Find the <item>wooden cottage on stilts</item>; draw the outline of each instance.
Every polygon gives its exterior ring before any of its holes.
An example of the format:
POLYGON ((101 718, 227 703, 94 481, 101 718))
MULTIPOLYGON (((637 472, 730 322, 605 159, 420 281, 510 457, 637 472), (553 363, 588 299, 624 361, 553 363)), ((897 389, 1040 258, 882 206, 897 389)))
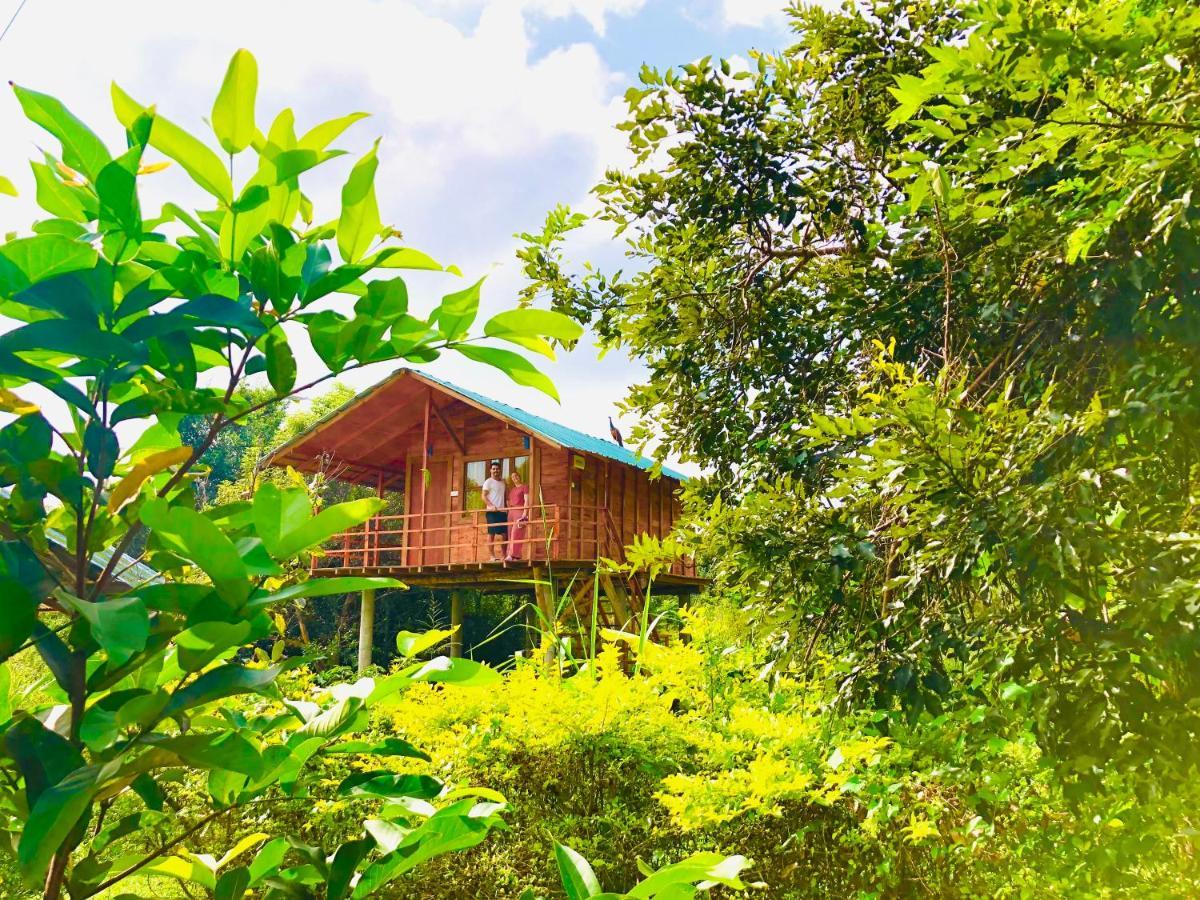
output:
MULTIPOLYGON (((680 514, 678 491, 686 476, 666 468, 651 478, 652 462, 610 441, 593 437, 417 371, 402 368, 275 451, 266 462, 371 487, 381 496, 402 493, 402 513, 378 516, 331 541, 313 561, 313 576, 363 574, 396 576, 408 585, 451 590, 451 624, 462 625, 462 588, 533 596, 544 621, 591 622, 593 598, 598 596, 597 619, 605 627, 637 630, 646 584, 640 576, 604 575, 596 562, 601 558, 625 562, 625 548, 641 535, 666 537, 680 514), (527 488, 525 503, 505 506, 504 562, 495 563, 481 487, 494 462, 510 487, 514 473, 527 488)), ((691 593, 703 585, 691 562, 683 559, 655 578, 655 594, 691 593)), ((360 669, 370 662, 375 599, 372 591, 363 593, 359 654, 360 669)), ((462 652, 460 627, 451 652, 462 652)))

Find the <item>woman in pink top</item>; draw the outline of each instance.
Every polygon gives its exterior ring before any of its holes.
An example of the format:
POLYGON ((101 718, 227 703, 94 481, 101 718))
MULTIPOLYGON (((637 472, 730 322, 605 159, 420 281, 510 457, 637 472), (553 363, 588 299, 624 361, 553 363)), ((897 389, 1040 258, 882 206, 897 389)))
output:
POLYGON ((505 561, 521 560, 526 539, 529 508, 529 491, 518 471, 514 470, 510 476, 512 486, 507 495, 507 503, 509 507, 509 551, 505 561))

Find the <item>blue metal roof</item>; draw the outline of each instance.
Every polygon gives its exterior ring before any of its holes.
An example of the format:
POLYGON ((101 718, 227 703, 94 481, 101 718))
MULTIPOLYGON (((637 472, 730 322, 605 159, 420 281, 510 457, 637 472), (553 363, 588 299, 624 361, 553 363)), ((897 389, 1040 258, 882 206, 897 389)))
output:
MULTIPOLYGON (((559 445, 583 452, 589 453, 646 470, 653 469, 656 461, 618 445, 614 442, 587 434, 513 406, 494 400, 476 392, 463 388, 423 371, 411 369, 403 369, 419 375, 494 411, 498 414, 514 421, 531 431, 559 445)), ((661 470, 663 474, 682 483, 688 481, 688 476, 663 464, 661 470)))

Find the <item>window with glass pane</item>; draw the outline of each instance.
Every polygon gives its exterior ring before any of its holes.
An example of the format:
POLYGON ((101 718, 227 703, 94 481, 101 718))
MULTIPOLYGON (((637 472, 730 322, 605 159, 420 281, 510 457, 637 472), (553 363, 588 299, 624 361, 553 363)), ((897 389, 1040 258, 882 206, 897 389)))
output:
MULTIPOLYGON (((492 459, 470 461, 465 464, 464 479, 464 498, 463 507, 465 511, 484 509, 485 505, 481 493, 483 483, 489 476, 492 459)), ((525 484, 529 484, 529 456, 500 458, 502 477, 511 489, 510 475, 514 470, 518 472, 525 484)))

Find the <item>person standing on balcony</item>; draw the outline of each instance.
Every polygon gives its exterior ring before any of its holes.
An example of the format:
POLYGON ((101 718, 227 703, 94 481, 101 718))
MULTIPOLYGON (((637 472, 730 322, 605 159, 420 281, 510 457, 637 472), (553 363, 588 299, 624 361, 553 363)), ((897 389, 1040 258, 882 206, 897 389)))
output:
POLYGON ((505 509, 506 484, 502 477, 502 470, 499 461, 493 461, 490 467, 490 474, 481 487, 481 493, 486 509, 487 532, 492 562, 502 562, 508 530, 507 525, 508 515, 505 509))
POLYGON ((509 562, 522 559, 523 548, 527 537, 527 527, 529 519, 529 489, 524 483, 519 471, 514 469, 510 476, 512 486, 508 493, 509 519, 509 551, 504 561, 509 562))

